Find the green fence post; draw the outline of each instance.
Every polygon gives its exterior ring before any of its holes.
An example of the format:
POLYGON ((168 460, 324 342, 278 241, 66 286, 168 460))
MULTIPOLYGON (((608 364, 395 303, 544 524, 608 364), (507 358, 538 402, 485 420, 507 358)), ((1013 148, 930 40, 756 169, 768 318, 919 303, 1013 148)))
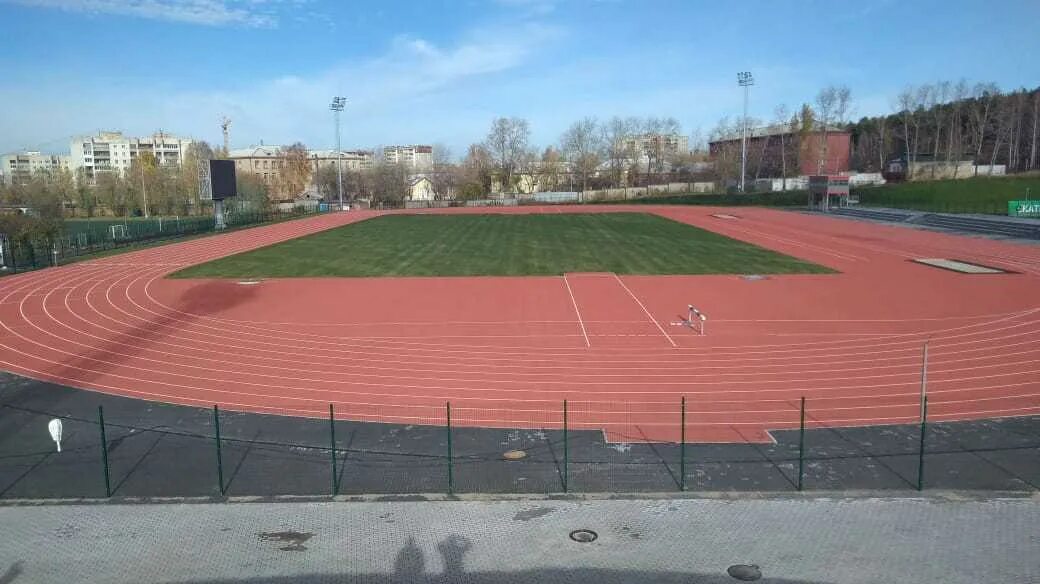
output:
POLYGON ((332 480, 332 495, 335 496, 338 494, 338 478, 336 452, 336 444, 334 420, 334 411, 333 404, 329 403, 329 411, 330 433, 332 480))
POLYGON ((917 490, 919 491, 923 490, 924 480, 924 465, 925 443, 926 430, 927 410, 927 396, 923 396, 922 400, 920 434, 917 490))
POLYGON ((454 490, 453 471, 453 457, 452 442, 451 419, 451 411, 450 402, 446 402, 446 417, 447 439, 448 461, 448 494, 452 495, 454 490))
POLYGON ((685 434, 686 404, 685 396, 681 396, 680 427, 680 491, 685 491, 685 479, 686 475, 685 470, 685 447, 686 443, 685 434))
POLYGON ((100 431, 101 449, 103 466, 105 489, 106 497, 111 497, 110 472, 107 448, 107 443, 102 405, 98 405, 98 415, 100 431))
POLYGON ((225 490, 223 478, 222 457, 218 406, 214 405, 213 410, 215 430, 216 457, 217 461, 218 481, 218 487, 221 496, 225 495, 225 490))
POLYGON ((802 492, 803 488, 804 466, 804 446, 805 424, 805 397, 803 396, 800 401, 800 416, 799 439, 799 450, 798 471, 797 490, 802 492))
POLYGON ((563 441, 564 450, 563 455, 564 459, 563 472, 563 489, 564 493, 567 493, 569 489, 569 476, 568 472, 569 464, 568 422, 568 404, 566 398, 563 402, 563 441))

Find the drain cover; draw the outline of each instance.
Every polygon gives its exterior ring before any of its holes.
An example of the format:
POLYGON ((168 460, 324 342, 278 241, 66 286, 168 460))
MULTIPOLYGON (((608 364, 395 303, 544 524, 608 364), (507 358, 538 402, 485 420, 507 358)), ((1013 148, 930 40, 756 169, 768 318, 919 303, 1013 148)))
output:
POLYGON ((581 543, 589 543, 594 541, 598 538, 598 534, 592 530, 584 529, 579 529, 571 532, 569 536, 573 541, 581 543))
POLYGON ((744 275, 740 277, 746 281, 754 281, 767 280, 768 278, 767 276, 755 274, 748 275, 744 275))
POLYGON ((521 450, 513 450, 505 452, 502 456, 506 460, 519 460, 525 458, 527 455, 525 451, 521 450))
POLYGON ((742 581, 754 581, 758 580, 762 577, 760 569, 757 565, 741 565, 739 564, 731 566, 727 569, 727 573, 733 578, 742 581))

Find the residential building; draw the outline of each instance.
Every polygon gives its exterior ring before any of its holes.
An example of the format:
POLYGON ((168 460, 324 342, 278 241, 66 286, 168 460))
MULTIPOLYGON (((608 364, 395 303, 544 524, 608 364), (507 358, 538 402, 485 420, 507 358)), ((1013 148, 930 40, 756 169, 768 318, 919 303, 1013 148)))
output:
POLYGON ((385 162, 403 165, 410 169, 419 170, 430 169, 433 165, 433 147, 428 145, 410 145, 406 146, 388 146, 384 148, 383 153, 385 162))
POLYGON ((688 136, 677 134, 668 134, 646 133, 647 134, 634 135, 625 137, 623 143, 625 149, 635 153, 645 162, 650 152, 657 152, 668 155, 683 154, 689 153, 688 136))
MULTIPOLYGON (((850 169, 851 137, 850 132, 832 127, 827 130, 825 143, 823 128, 818 128, 803 134, 793 130, 787 125, 773 125, 764 127, 748 128, 747 138, 748 176, 762 178, 782 177, 784 162, 786 162, 788 176, 827 174, 832 175, 848 173, 850 169)), ((739 161, 742 145, 742 132, 736 132, 709 142, 709 155, 714 160, 721 158, 734 158, 739 161)))
POLYGON ((437 199, 433 183, 428 177, 421 175, 417 175, 410 179, 408 185, 408 200, 415 201, 432 201, 437 199))
POLYGON ((159 165, 168 166, 179 166, 183 161, 193 141, 161 132, 145 137, 128 137, 117 131, 102 131, 96 136, 83 136, 73 138, 70 143, 69 168, 77 176, 83 176, 92 185, 100 172, 117 172, 123 175, 129 170, 134 160, 145 154, 151 154, 159 165))
POLYGON ((370 167, 372 163, 372 153, 367 151, 360 150, 352 151, 342 151, 338 152, 334 150, 311 150, 309 154, 313 162, 316 171, 322 167, 330 166, 335 168, 338 162, 341 166, 343 171, 357 171, 364 170, 370 167))
POLYGON ((69 169, 69 156, 43 154, 37 151, 25 151, 7 154, 0 156, 0 174, 3 184, 10 186, 16 184, 27 184, 35 173, 50 172, 69 169))
POLYGON ((251 174, 273 189, 279 184, 280 174, 285 162, 281 146, 270 146, 262 145, 247 148, 231 150, 228 154, 228 158, 234 161, 237 175, 251 174))

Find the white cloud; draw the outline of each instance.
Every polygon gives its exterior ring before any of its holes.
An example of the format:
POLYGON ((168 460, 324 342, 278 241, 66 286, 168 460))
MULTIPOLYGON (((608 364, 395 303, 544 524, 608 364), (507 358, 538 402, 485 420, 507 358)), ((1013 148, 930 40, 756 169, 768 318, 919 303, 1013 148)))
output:
MULTIPOLYGON (((129 16, 140 18, 212 26, 274 27, 278 21, 276 7, 278 0, 3 0, 7 2, 36 8, 59 9, 71 12, 129 16)), ((299 4, 298 0, 293 0, 293 4, 299 4)))

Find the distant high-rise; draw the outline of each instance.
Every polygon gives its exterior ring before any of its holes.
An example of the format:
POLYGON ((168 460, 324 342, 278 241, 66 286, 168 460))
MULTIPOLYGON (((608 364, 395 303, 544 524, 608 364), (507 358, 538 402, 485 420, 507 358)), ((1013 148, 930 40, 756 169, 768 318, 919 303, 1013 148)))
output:
POLYGON ((82 175, 92 184, 100 173, 109 172, 126 173, 134 160, 146 153, 153 155, 159 166, 178 166, 183 162, 188 148, 194 141, 159 132, 151 136, 138 138, 125 136, 120 132, 108 132, 102 131, 96 136, 74 137, 70 143, 69 167, 77 177, 82 175))
POLYGON ((3 184, 10 186, 15 184, 22 185, 26 184, 31 180, 33 175, 39 173, 47 173, 69 168, 69 156, 43 154, 37 151, 24 151, 0 156, 0 174, 3 184))
POLYGON ((393 164, 400 164, 415 170, 424 170, 433 167, 433 147, 428 145, 408 145, 406 146, 388 146, 384 148, 384 161, 393 164))

